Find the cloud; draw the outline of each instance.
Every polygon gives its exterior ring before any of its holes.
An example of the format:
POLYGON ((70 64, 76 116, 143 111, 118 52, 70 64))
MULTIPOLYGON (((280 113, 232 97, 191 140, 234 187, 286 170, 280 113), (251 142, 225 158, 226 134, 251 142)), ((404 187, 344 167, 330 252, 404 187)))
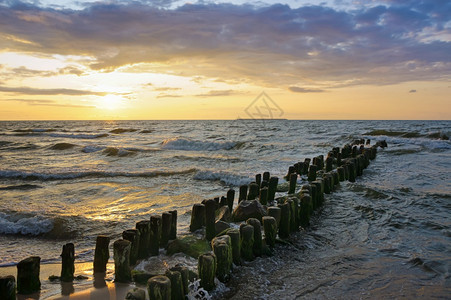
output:
POLYGON ((95 106, 87 105, 66 104, 62 104, 57 102, 57 101, 52 100, 36 99, 16 99, 12 98, 10 99, 1 99, 0 101, 7 101, 20 102, 33 106, 46 106, 61 107, 82 108, 95 108, 95 106))
MULTIPOLYGON (((172 9, 161 9, 147 1, 131 1, 95 2, 84 4, 84 10, 54 9, 13 1, 0 5, 0 42, 5 49, 44 55, 74 55, 94 58, 94 62, 88 65, 93 70, 111 71, 126 65, 150 63, 154 72, 158 72, 213 79, 236 80, 274 87, 293 86, 301 84, 334 87, 364 84, 380 85, 419 80, 448 80, 451 73, 451 43, 449 17, 451 10, 451 1, 389 1, 385 0, 384 5, 340 10, 325 6, 304 6, 294 9, 286 5, 258 6, 208 3, 188 4, 172 9)), ((173 1, 158 1, 157 6, 171 7, 173 1)))
POLYGON ((325 92, 324 90, 318 89, 309 89, 295 86, 291 86, 288 88, 291 92, 300 93, 318 93, 325 92))
POLYGON ((69 89, 62 88, 58 89, 45 89, 25 87, 12 87, 0 86, 0 92, 7 93, 12 93, 26 95, 57 95, 78 96, 91 95, 100 96, 104 96, 109 93, 103 92, 97 92, 85 90, 69 89))
POLYGON ((243 94, 243 92, 231 90, 210 90, 210 91, 206 93, 194 95, 197 97, 212 97, 227 96, 241 94, 243 94))
POLYGON ((181 88, 173 87, 157 87, 159 88, 154 88, 155 91, 170 91, 181 90, 181 88))
POLYGON ((418 91, 414 89, 413 89, 408 92, 410 93, 416 93, 418 91))
POLYGON ((172 94, 160 94, 155 97, 157 98, 178 98, 182 97, 182 95, 172 94))

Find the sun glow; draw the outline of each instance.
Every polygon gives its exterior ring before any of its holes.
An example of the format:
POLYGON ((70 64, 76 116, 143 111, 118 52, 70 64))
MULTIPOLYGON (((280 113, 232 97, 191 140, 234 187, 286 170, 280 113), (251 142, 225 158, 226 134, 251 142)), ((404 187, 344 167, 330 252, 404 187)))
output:
POLYGON ((110 94, 98 99, 97 102, 96 106, 98 109, 107 110, 116 110, 120 109, 124 107, 124 101, 122 97, 117 95, 110 94))

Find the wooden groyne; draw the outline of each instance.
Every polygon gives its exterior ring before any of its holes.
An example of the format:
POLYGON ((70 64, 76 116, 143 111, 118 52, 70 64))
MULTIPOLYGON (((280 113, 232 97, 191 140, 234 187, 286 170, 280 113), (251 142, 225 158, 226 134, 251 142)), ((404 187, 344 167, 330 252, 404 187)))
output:
MULTIPOLYGON (((177 210, 169 211, 159 215, 151 215, 148 220, 141 220, 136 223, 136 228, 125 230, 122 234, 122 238, 113 242, 113 252, 115 271, 115 282, 136 282, 146 284, 148 293, 150 299, 184 299, 189 292, 188 283, 196 278, 200 280, 200 287, 207 291, 212 291, 216 286, 216 279, 225 283, 232 277, 232 268, 239 268, 243 261, 252 261, 256 257, 272 255, 276 242, 289 238, 290 234, 309 226, 311 215, 324 204, 324 194, 331 194, 342 181, 354 182, 376 157, 378 147, 387 147, 386 141, 381 141, 370 147, 370 140, 360 139, 344 146, 332 148, 327 154, 305 159, 290 166, 285 177, 286 182, 279 184, 279 179, 268 172, 255 175, 255 181, 239 187, 237 200, 235 203, 235 189, 229 189, 225 196, 209 199, 193 205, 189 230, 196 234, 177 237, 177 210), (161 249, 165 249, 168 255, 181 252, 196 258, 198 262, 197 274, 193 276, 186 266, 178 265, 154 276, 144 273, 132 272, 133 267, 142 260, 152 256, 158 256, 161 249), (276 198, 276 191, 283 195, 276 198)), ((37 255, 21 260, 17 266, 17 284, 14 275, 0 277, 0 299, 11 300, 16 299, 16 293, 27 295, 39 291, 41 286, 39 277, 40 267, 40 259, 37 255)), ((106 236, 97 236, 93 262, 94 275, 105 278, 106 266, 110 256, 110 238, 106 236)), ((64 282, 72 282, 74 278, 75 247, 71 242, 63 246, 61 276, 52 276, 52 280, 56 278, 64 282)), ((126 299, 146 299, 146 294, 143 289, 135 288, 128 292, 126 299)))

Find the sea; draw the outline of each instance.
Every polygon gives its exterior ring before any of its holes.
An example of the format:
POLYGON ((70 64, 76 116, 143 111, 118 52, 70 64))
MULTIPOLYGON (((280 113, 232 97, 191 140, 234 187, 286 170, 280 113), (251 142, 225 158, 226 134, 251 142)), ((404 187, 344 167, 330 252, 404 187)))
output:
MULTIPOLYGON (((188 233, 192 205, 203 200, 225 195, 227 190, 254 181, 255 175, 268 171, 282 180, 290 165, 321 154, 326 155, 332 149, 361 138, 370 139, 372 144, 385 139, 389 147, 379 150, 376 158, 354 183, 342 182, 332 194, 326 196, 324 206, 315 213, 310 226, 292 235, 288 244, 277 244, 273 257, 260 258, 236 268, 232 280, 213 293, 213 298, 222 299, 427 299, 449 299, 451 292, 451 121, 363 121, 238 119, 234 120, 151 121, 0 121, 0 269, 13 266, 28 256, 40 256, 42 265, 59 263, 62 245, 72 241, 75 245, 76 261, 90 263, 93 259, 96 236, 102 234, 118 240, 123 230, 133 228, 138 221, 169 210, 178 210, 178 235, 188 233)), ((43 290, 50 289, 50 282, 43 280, 43 290)))

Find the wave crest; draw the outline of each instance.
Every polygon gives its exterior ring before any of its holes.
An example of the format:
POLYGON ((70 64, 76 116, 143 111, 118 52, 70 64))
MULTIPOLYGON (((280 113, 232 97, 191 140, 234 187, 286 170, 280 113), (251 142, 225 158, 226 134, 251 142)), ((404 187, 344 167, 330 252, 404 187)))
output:
POLYGON ((50 232, 53 228, 53 224, 52 220, 39 216, 10 215, 0 212, 0 234, 17 235, 17 234, 24 235, 28 235, 35 236, 50 232))
POLYGON ((165 140, 162 144, 162 149, 175 150, 200 151, 210 151, 225 150, 229 150, 237 147, 241 148, 245 142, 236 143, 238 142, 213 142, 192 140, 181 138, 177 138, 175 139, 171 139, 165 140))

